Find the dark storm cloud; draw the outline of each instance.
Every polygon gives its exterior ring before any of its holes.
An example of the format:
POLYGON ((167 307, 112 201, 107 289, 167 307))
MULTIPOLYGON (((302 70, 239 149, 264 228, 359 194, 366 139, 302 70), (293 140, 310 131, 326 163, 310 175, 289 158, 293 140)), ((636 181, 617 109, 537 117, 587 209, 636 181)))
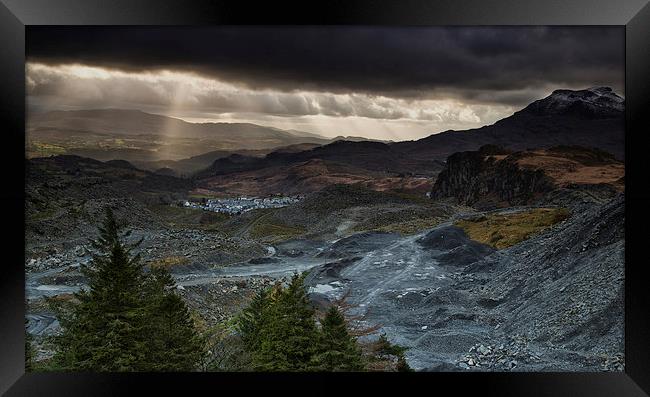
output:
MULTIPOLYGON (((77 63, 134 71, 166 69, 194 72, 258 89, 326 91, 344 93, 353 92, 401 97, 449 97, 478 102, 517 105, 527 104, 540 91, 553 87, 581 87, 595 85, 609 85, 618 90, 623 89, 624 31, 619 27, 474 27, 422 28, 316 27, 261 28, 257 27, 155 27, 64 27, 29 27, 27 33, 27 53, 29 61, 52 64, 77 63)), ((306 113, 314 112, 310 104, 297 98, 295 103, 269 103, 270 108, 276 106, 303 107, 306 113)), ((337 105, 332 103, 331 111, 336 112, 337 105)))

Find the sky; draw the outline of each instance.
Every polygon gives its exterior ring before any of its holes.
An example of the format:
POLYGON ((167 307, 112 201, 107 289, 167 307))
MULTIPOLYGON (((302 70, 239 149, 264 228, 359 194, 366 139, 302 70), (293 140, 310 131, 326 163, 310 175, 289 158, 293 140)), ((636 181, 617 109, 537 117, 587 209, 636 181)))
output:
POLYGON ((416 139, 451 129, 460 130, 491 124, 560 88, 581 89, 593 86, 609 86, 624 96, 624 31, 622 27, 208 27, 50 27, 28 26, 27 31, 27 49, 26 80, 28 115, 43 111, 110 108, 133 109, 176 117, 192 122, 244 122, 321 134, 328 137, 353 135, 394 141, 416 139))

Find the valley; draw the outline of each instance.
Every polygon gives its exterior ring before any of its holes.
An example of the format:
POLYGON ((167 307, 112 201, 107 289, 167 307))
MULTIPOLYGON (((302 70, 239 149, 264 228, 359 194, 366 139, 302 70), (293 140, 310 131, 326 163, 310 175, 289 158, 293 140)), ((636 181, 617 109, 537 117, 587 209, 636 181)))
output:
MULTIPOLYGON (((204 145, 203 160, 188 152, 149 162, 136 155, 142 162, 47 152, 55 156, 26 158, 26 289, 28 332, 34 336, 39 362, 52 356, 47 337, 58 332, 58 323, 46 300, 75 301, 74 293, 87 285, 79 267, 90 263, 94 251, 89 240, 96 237, 103 209, 108 206, 130 231, 128 242, 142 241, 137 251, 149 268, 164 267, 170 270, 181 296, 204 327, 220 327, 247 306, 256 292, 304 271, 312 305, 320 310, 343 298, 360 325, 378 328, 390 341, 406 348, 405 358, 412 369, 436 371, 622 371, 624 367, 623 309, 625 193, 621 130, 622 102, 610 90, 577 90, 578 100, 561 89, 506 119, 474 131, 439 133, 418 141, 389 142, 287 138, 283 132, 274 144, 219 148, 204 145)), ((106 127, 90 115, 75 123, 98 131, 106 127)), ((51 118, 47 128, 69 128, 70 119, 51 118)), ((119 126, 131 136, 137 135, 126 121, 119 126)), ((145 126, 159 127, 160 120, 154 117, 145 126)))

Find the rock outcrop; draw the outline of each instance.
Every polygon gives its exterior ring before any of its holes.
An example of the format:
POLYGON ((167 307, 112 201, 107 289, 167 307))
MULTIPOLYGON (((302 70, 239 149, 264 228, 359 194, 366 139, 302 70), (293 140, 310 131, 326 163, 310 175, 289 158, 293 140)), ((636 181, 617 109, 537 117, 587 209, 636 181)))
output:
POLYGON ((453 197, 460 203, 468 205, 478 205, 482 207, 516 205, 526 204, 534 198, 553 189, 554 185, 550 178, 541 169, 523 169, 514 161, 510 161, 509 156, 505 150, 489 145, 481 147, 478 151, 458 152, 448 158, 446 168, 439 174, 431 194, 434 199, 453 197))
POLYGON ((478 208, 489 208, 531 204, 541 199, 551 192, 561 188, 587 188, 595 186, 605 186, 614 192, 624 190, 624 165, 608 153, 595 149, 589 149, 576 146, 560 146, 548 149, 527 150, 513 153, 493 145, 485 145, 477 151, 471 151, 455 153, 448 158, 446 167, 438 176, 431 193, 433 199, 453 197, 460 204, 471 205, 478 208))

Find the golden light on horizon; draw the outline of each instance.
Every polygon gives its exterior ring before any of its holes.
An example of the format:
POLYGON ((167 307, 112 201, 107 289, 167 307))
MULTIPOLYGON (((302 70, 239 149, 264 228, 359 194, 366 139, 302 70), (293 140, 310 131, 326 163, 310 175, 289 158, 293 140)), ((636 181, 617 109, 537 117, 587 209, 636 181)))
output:
MULTIPOLYGON (((352 135, 375 139, 398 140, 415 139, 449 129, 468 129, 491 123, 514 112, 513 106, 462 102, 454 98, 404 98, 353 92, 339 93, 316 91, 257 89, 188 72, 162 70, 135 72, 78 64, 48 65, 29 61, 26 66, 26 81, 29 104, 39 105, 46 110, 96 108, 127 108, 179 118, 186 121, 245 122, 285 129, 301 130, 327 136, 352 135)), ((175 132, 170 128, 167 135, 172 137, 175 132)))

